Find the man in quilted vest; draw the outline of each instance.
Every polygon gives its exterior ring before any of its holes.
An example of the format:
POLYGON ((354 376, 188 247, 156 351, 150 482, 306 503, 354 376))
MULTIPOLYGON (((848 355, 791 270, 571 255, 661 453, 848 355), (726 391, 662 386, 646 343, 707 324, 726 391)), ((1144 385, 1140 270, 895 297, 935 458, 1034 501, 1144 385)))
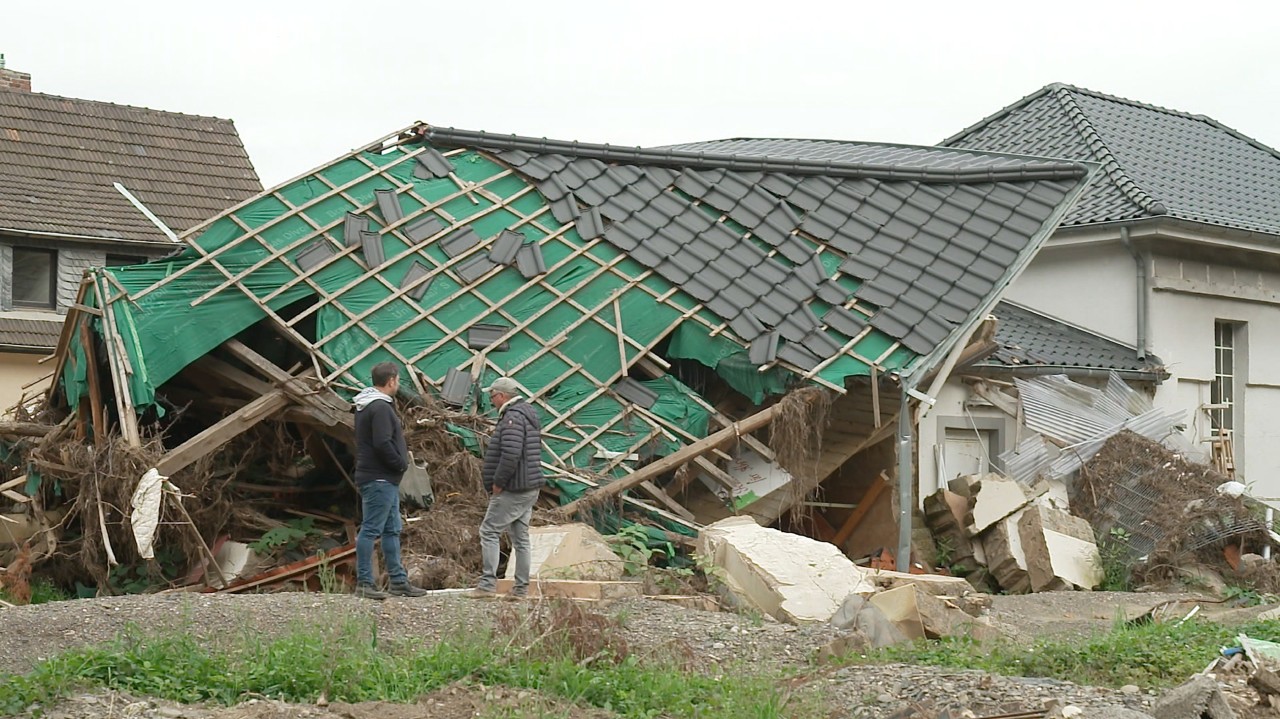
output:
POLYGON ((530 546, 528 529, 533 507, 545 482, 541 467, 541 444, 540 421, 536 409, 521 396, 521 388, 512 378, 500 377, 482 391, 488 395, 500 414, 494 433, 488 442, 483 461, 482 478, 485 491, 489 494, 488 509, 479 529, 483 564, 482 575, 469 596, 483 599, 496 597, 500 536, 506 530, 511 541, 515 564, 514 583, 509 598, 518 599, 527 596, 530 571, 530 546))

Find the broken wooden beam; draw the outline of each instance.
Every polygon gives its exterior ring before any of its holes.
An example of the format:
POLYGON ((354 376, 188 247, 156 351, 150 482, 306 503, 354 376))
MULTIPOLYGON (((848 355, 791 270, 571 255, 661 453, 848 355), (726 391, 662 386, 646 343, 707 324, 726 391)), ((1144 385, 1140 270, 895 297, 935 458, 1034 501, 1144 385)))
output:
POLYGON ((858 502, 856 507, 835 534, 830 542, 839 548, 849 539, 853 532, 871 509, 875 502, 888 484, 882 471, 880 476, 873 480, 871 485, 858 502))
POLYGON ((170 476, 216 450, 248 429, 289 405, 292 399, 282 390, 275 390, 251 402, 167 453, 159 461, 156 468, 162 476, 170 476))
POLYGON ((321 412, 330 424, 341 425, 354 432, 354 418, 348 403, 327 387, 314 388, 303 381, 301 377, 290 374, 236 339, 230 339, 222 345, 237 358, 265 376, 272 382, 280 385, 283 390, 299 403, 321 412))
POLYGON ((55 429, 55 426, 31 422, 23 422, 15 421, 13 422, 0 422, 0 435, 23 437, 42 437, 55 429))
POLYGON ((569 503, 562 508, 566 514, 571 514, 579 509, 583 500, 612 496, 637 486, 698 457, 738 437, 768 424, 773 419, 776 405, 761 411, 743 420, 710 435, 654 462, 639 469, 627 476, 600 487, 593 492, 569 503))

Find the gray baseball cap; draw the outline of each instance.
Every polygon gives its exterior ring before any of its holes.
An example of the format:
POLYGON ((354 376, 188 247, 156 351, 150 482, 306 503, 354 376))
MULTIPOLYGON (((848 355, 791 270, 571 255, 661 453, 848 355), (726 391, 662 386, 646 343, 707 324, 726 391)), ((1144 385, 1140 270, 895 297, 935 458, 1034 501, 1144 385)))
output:
POLYGON ((517 395, 521 393, 521 387, 514 379, 507 377, 497 377, 489 386, 482 389, 482 392, 487 393, 498 392, 506 394, 517 395))

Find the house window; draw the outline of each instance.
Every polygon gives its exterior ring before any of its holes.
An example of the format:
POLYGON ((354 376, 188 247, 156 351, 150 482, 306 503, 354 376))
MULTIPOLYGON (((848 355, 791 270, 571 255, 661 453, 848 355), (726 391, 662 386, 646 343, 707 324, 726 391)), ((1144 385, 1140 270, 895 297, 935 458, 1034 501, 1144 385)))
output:
POLYGON ((57 251, 17 247, 13 247, 13 256, 12 301, 15 307, 54 309, 56 304, 57 251))
POLYGON ((1215 373, 1211 388, 1211 403, 1213 407, 1210 413, 1213 423, 1212 432, 1213 436, 1230 436, 1235 426, 1234 408, 1237 402, 1236 389, 1236 362, 1235 353, 1237 342, 1237 323, 1219 320, 1215 322, 1215 373))

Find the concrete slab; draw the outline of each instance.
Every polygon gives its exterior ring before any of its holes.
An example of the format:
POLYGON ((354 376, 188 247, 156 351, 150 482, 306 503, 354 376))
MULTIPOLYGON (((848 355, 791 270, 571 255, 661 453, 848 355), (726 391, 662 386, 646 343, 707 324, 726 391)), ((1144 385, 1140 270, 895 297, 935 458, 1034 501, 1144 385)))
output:
POLYGON ((980 534, 1028 504, 1032 498, 1028 493, 1028 489, 1015 481, 1004 479, 995 474, 986 474, 981 477, 977 492, 973 498, 969 518, 970 531, 974 535, 980 534))
POLYGON ((1093 589, 1101 583, 1103 576, 1100 553, 1093 540, 1093 527, 1085 520, 1042 504, 1032 504, 1023 511, 1018 522, 1018 532, 1032 592, 1062 589, 1093 589))
POLYGON ((937 596, 959 596, 974 592, 972 585, 966 580, 960 577, 932 574, 912 574, 880 569, 873 569, 868 571, 868 577, 876 586, 891 590, 908 584, 916 586, 926 593, 937 596))
POLYGON ((724 570, 726 584, 736 599, 782 621, 796 623, 829 621, 850 594, 872 594, 877 588, 866 576, 867 571, 857 566, 834 545, 806 537, 759 526, 751 517, 732 517, 704 527, 699 537, 700 551, 714 565, 724 570))
MULTIPOLYGON (((624 572, 624 561, 612 551, 602 536, 592 527, 578 522, 561 525, 530 528, 531 558, 531 578, 552 579, 569 579, 599 581, 620 581, 624 572)), ((505 577, 511 580, 514 576, 514 562, 509 560, 505 577)))

